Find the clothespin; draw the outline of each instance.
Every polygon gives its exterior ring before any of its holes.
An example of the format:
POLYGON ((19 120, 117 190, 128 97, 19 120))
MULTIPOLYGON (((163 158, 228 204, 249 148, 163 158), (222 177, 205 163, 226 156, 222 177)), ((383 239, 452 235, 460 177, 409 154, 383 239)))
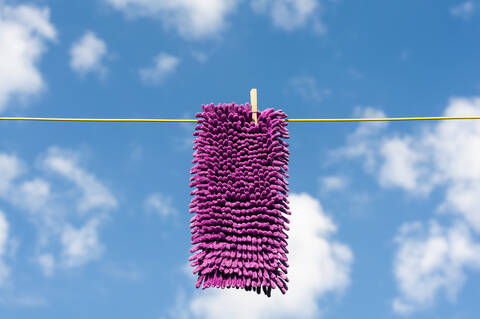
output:
POLYGON ((257 89, 253 88, 250 92, 251 101, 252 117, 256 125, 258 124, 257 111, 258 111, 257 106, 257 89))

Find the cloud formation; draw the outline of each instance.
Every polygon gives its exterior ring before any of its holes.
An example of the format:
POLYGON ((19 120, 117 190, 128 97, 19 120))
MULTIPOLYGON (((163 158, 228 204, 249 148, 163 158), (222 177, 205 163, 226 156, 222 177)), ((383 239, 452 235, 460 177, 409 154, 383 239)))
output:
POLYGON ((173 202, 171 198, 161 193, 153 193, 148 196, 145 201, 145 207, 148 211, 153 212, 162 216, 168 216, 176 213, 176 209, 173 205, 173 202))
POLYGON ((44 80, 38 67, 38 63, 46 50, 46 43, 56 40, 56 31, 50 20, 49 8, 40 8, 29 5, 23 5, 13 6, 7 5, 2 1, 0 4, 0 112, 5 110, 13 98, 22 100, 39 93, 45 88, 44 80))
POLYGON ((8 243, 9 239, 9 225, 5 216, 1 210, 0 213, 0 288, 4 283, 10 274, 10 270, 6 263, 4 259, 7 252, 8 243))
POLYGON ((99 229, 107 216, 107 212, 117 207, 117 201, 108 188, 94 175, 81 166, 78 159, 80 153, 52 146, 44 155, 38 157, 37 162, 41 171, 29 177, 27 164, 15 155, 11 154, 0 153, 0 176, 5 176, 0 183, 0 198, 25 213, 27 218, 36 227, 38 239, 36 245, 34 258, 46 276, 52 276, 57 269, 79 267, 99 258, 104 249, 99 239, 99 229))
POLYGON ((320 7, 319 1, 315 0, 251 0, 251 6, 255 12, 265 14, 271 17, 274 26, 287 31, 291 31, 298 28, 306 26, 308 22, 313 22, 314 29, 320 33, 326 33, 326 28, 319 20, 317 14, 320 7))
POLYGON ((153 65, 145 68, 140 69, 139 73, 141 78, 146 84, 155 85, 159 85, 163 83, 167 77, 175 72, 181 60, 177 57, 166 53, 159 53, 154 59, 153 65))
POLYGON ((331 95, 331 90, 327 88, 320 88, 315 78, 311 76, 303 75, 305 76, 297 76, 293 78, 290 82, 293 89, 299 95, 306 100, 309 100, 315 102, 321 102, 331 95))
POLYGON ((238 0, 211 0, 207 1, 201 0, 105 0, 114 8, 122 11, 130 17, 146 16, 155 17, 161 20, 164 26, 168 29, 173 29, 182 36, 189 39, 196 39, 214 36, 220 32, 225 28, 228 16, 237 6, 238 0))
POLYGON ((475 2, 470 0, 462 3, 456 6, 454 6, 450 8, 450 12, 452 16, 466 20, 470 19, 473 15, 476 9, 476 5, 475 2))
MULTIPOLYGON (((444 198, 437 208, 437 212, 446 213, 453 217, 453 226, 439 226, 434 219, 427 230, 419 223, 408 224, 401 228, 397 237, 398 248, 395 264, 395 277, 401 294, 393 302, 393 309, 400 313, 408 313, 433 305, 440 291, 445 291, 449 300, 453 300, 465 281, 464 268, 478 269, 478 259, 474 256, 480 246, 470 235, 471 230, 480 233, 480 150, 480 122, 473 120, 452 120, 423 125, 417 133, 393 134, 387 131, 385 123, 374 126, 366 123, 361 125, 347 139, 347 145, 333 154, 363 160, 365 169, 376 178, 381 187, 401 189, 409 194, 418 198, 425 198, 435 190, 445 193, 444 198)), ((443 116, 480 116, 480 97, 472 98, 451 98, 443 116)), ((380 115, 382 111, 375 111, 380 115)), ((370 114, 372 109, 367 109, 370 114)))
MULTIPOLYGON (((197 40, 217 36, 229 27, 228 18, 234 13, 241 3, 248 2, 240 0, 116 0, 104 0, 114 8, 123 12, 129 17, 148 17, 160 19, 166 30, 174 30, 184 38, 197 40)), ((315 32, 322 34, 326 32, 326 28, 319 17, 320 5, 320 0, 250 0, 250 6, 255 13, 270 17, 274 26, 286 31, 290 31, 310 25, 315 32)))
POLYGON ((400 296, 394 299, 393 308, 397 313, 408 314, 415 310, 421 309, 432 305, 438 295, 442 293, 451 301, 455 301, 457 295, 466 280, 466 269, 480 269, 480 244, 473 240, 470 230, 466 225, 459 223, 449 228, 442 227, 435 222, 431 222, 427 227, 418 222, 406 224, 402 226, 395 240, 399 246, 394 263, 394 274, 399 286, 400 296))
POLYGON ((98 72, 101 76, 107 71, 103 64, 103 60, 107 53, 107 47, 104 41, 91 31, 87 31, 78 41, 73 44, 70 53, 71 57, 70 64, 73 70, 83 75, 90 72, 98 72))

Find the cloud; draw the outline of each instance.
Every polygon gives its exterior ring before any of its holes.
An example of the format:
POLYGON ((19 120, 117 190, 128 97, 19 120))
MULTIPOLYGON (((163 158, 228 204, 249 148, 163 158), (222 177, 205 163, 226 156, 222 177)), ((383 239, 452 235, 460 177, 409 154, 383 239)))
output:
POLYGON ((326 33, 326 28, 320 21, 317 14, 320 8, 319 1, 315 0, 251 0, 251 6, 255 12, 269 15, 272 19, 274 26, 284 30, 289 31, 306 26, 308 22, 312 22, 315 30, 320 33, 326 33))
POLYGON ((130 17, 134 17, 145 16, 157 18, 161 21, 167 30, 172 29, 185 38, 190 39, 197 39, 209 37, 217 35, 226 27, 228 15, 237 7, 238 0, 211 0, 207 1, 201 0, 104 0, 114 8, 123 12, 130 17))
POLYGON ((5 282, 9 276, 10 270, 6 263, 4 259, 7 253, 9 238, 9 225, 5 216, 1 210, 0 213, 0 286, 2 286, 5 282))
POLYGON ((205 63, 208 59, 209 57, 207 53, 199 51, 193 51, 191 54, 194 59, 201 63, 205 63))
POLYGON ((346 177, 337 175, 332 175, 330 176, 320 177, 321 190, 326 192, 333 191, 337 191, 342 190, 346 188, 348 184, 348 181, 346 177))
POLYGON ((176 210, 173 205, 172 199, 160 193, 154 193, 149 195, 145 201, 145 208, 149 211, 154 212, 162 216, 166 216, 171 215, 176 213, 176 210))
POLYGON ((288 247, 289 251, 289 289, 285 295, 280 295, 278 291, 272 292, 272 298, 260 298, 256 294, 234 289, 219 290, 211 289, 196 295, 187 303, 192 317, 212 319, 229 318, 233 319, 242 318, 260 319, 293 317, 302 318, 315 318, 321 311, 317 303, 319 298, 330 293, 342 293, 348 286, 350 282, 350 273, 353 260, 353 255, 349 247, 332 239, 338 228, 325 213, 319 201, 304 193, 302 194, 290 194, 289 199, 292 213, 290 226, 288 247))
POLYGON ((102 267, 105 273, 113 278, 118 279, 122 281, 138 281, 143 280, 145 276, 143 272, 134 264, 129 263, 125 265, 121 264, 116 264, 110 263, 102 267))
POLYGON ((56 31, 54 27, 50 22, 50 16, 48 8, 39 8, 29 5, 8 6, 2 1, 0 4, 0 112, 6 109, 10 101, 14 98, 24 99, 40 92, 45 88, 45 83, 37 65, 39 61, 46 49, 46 43, 56 39, 56 31))
POLYGON ((81 266, 92 260, 97 259, 102 253, 104 249, 103 245, 101 245, 98 239, 98 232, 99 220, 92 218, 83 227, 77 228, 70 225, 66 225, 61 236, 61 243, 63 247, 63 251, 62 253, 67 267, 76 267, 81 266))
POLYGON ((19 307, 25 308, 42 307, 47 306, 48 304, 47 300, 43 297, 28 295, 18 295, 14 296, 10 295, 8 296, 0 296, 0 306, 19 307))
POLYGON ((104 209, 115 208, 117 205, 117 201, 108 189, 103 184, 98 181, 96 177, 83 169, 78 165, 76 157, 72 154, 56 147, 51 147, 48 151, 46 157, 43 162, 45 168, 60 175, 66 179, 74 183, 83 193, 82 197, 78 199, 77 204, 78 211, 86 211, 97 208, 104 209))
POLYGON ((19 176, 22 170, 22 166, 20 162, 16 156, 7 154, 0 153, 0 176, 3 176, 0 180, 0 196, 5 196, 10 188, 11 184, 15 178, 19 176))
MULTIPOLYGON (((364 122, 359 124, 355 131, 347 137, 346 145, 338 149, 332 151, 330 155, 334 158, 339 159, 344 157, 349 158, 357 158, 364 159, 364 166, 367 171, 374 171, 377 159, 377 155, 375 152, 378 142, 378 134, 384 130, 388 126, 388 122, 364 122)), ((371 107, 367 107, 363 108, 357 107, 354 112, 354 117, 365 118, 385 118, 386 116, 382 110, 371 107)))
POLYGON ((431 184, 424 183, 428 169, 424 166, 425 156, 414 148, 414 140, 409 137, 404 138, 392 137, 384 141, 381 145, 380 152, 380 156, 384 158, 384 162, 379 171, 379 180, 381 185, 387 187, 400 187, 410 191, 422 193, 428 193, 431 189, 431 184))
MULTIPOLYGON (((416 132, 399 134, 386 131, 386 124, 377 128, 361 126, 347 138, 346 146, 333 153, 363 160, 365 169, 377 179, 381 187, 402 189, 410 195, 427 197, 434 189, 446 194, 437 207, 437 212, 448 213, 453 217, 455 226, 449 229, 442 228, 433 221, 428 230, 424 230, 419 223, 403 227, 398 238, 399 248, 395 264, 395 274, 401 294, 393 303, 394 310, 401 313, 406 313, 427 307, 433 303, 439 291, 445 291, 451 300, 461 288, 465 279, 464 268, 478 268, 478 260, 466 252, 477 252, 479 247, 470 236, 470 230, 480 233, 480 155, 480 122, 473 120, 451 120, 421 125, 416 132), (433 258, 430 266, 425 266, 433 258), (468 255, 455 255, 463 253, 468 255)), ((444 112, 443 116, 480 116, 480 97, 472 98, 451 98, 444 112)))
MULTIPOLYGON (((166 30, 174 30, 183 37, 187 39, 201 39, 218 36, 228 27, 228 17, 235 12, 242 0, 211 0, 207 1, 201 0, 103 0, 114 8, 123 12, 130 18, 141 17, 157 18, 162 22, 166 30)), ((273 25, 283 30, 289 31, 310 25, 313 31, 319 34, 325 34, 327 29, 319 17, 321 6, 319 0, 251 0, 250 4, 254 12, 268 16, 272 19, 273 25)))
POLYGON ((450 13, 452 16, 466 20, 470 19, 473 15, 476 9, 476 4, 472 1, 467 1, 455 6, 450 8, 450 13))
POLYGON ((166 77, 174 73, 180 62, 180 60, 178 57, 164 53, 161 53, 155 57, 153 65, 149 67, 140 69, 139 73, 142 80, 146 83, 152 85, 159 85, 163 83, 166 77))
MULTIPOLYGON (((480 232, 480 213, 478 209, 480 194, 480 140, 480 122, 475 120, 452 120, 439 122, 432 126, 425 125, 419 133, 390 136, 384 135, 380 138, 379 134, 383 130, 362 131, 362 125, 347 140, 347 145, 336 153, 363 159, 372 174, 377 177, 381 186, 400 188, 414 195, 422 194, 426 195, 436 188, 446 187, 445 200, 440 206, 440 210, 454 213, 463 217, 476 231, 480 232)), ((443 116, 480 116, 480 98, 451 98, 443 116)))
POLYGON ((448 300, 453 302, 465 282, 467 269, 480 269, 480 243, 473 241, 469 228, 460 222, 449 228, 442 227, 433 221, 427 227, 417 222, 403 225, 400 230, 395 240, 399 247, 395 257, 394 274, 399 286, 400 296, 394 299, 393 308, 396 313, 406 314, 432 305, 440 293, 444 293, 448 300))
POLYGON ((44 206, 51 195, 50 186, 48 182, 43 179, 39 178, 34 179, 23 182, 17 186, 17 190, 10 195, 14 196, 10 199, 15 202, 18 206, 23 207, 31 211, 37 210, 44 206))
POLYGON ((95 71, 102 75, 106 72, 106 68, 102 64, 102 60, 107 53, 107 47, 104 41, 96 36, 92 31, 87 31, 79 40, 72 45, 70 52, 71 58, 70 65, 72 69, 82 75, 91 72, 95 71))
POLYGON ((45 276, 52 276, 56 270, 81 266, 99 258, 105 249, 99 238, 99 229, 108 216, 107 212, 117 207, 117 201, 108 188, 100 182, 96 176, 88 171, 79 164, 79 152, 54 147, 50 147, 43 155, 38 157, 37 161, 40 172, 29 172, 27 164, 15 155, 0 153, 0 175, 5 177, 0 180, 0 198, 27 214, 27 219, 36 227, 38 239, 34 251, 34 258, 45 276), (61 177, 59 180, 52 177, 61 177))
POLYGON ((49 277, 53 275, 54 274, 55 266, 55 257, 51 254, 40 254, 37 259, 38 264, 41 268, 45 276, 49 277))
POLYGON ((321 88, 319 87, 315 78, 310 76, 298 76, 291 79, 291 85, 294 91, 306 100, 309 100, 317 102, 323 101, 323 100, 331 95, 331 90, 327 88, 321 88))

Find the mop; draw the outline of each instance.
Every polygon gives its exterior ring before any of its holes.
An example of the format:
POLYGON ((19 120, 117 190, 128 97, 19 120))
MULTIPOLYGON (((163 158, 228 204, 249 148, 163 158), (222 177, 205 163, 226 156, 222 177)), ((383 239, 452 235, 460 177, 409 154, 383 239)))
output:
POLYGON ((287 174, 289 157, 288 144, 281 139, 289 138, 285 113, 280 110, 269 109, 257 112, 258 125, 252 121, 251 105, 238 105, 232 104, 202 105, 203 112, 197 113, 198 123, 194 132, 193 161, 194 165, 191 170, 190 187, 197 187, 191 193, 190 212, 194 214, 190 221, 192 246, 190 260, 194 275, 198 274, 196 288, 240 288, 260 294, 262 290, 269 298, 272 290, 278 287, 283 295, 287 292, 287 234, 289 221, 285 215, 290 215, 287 196, 288 190, 287 174))

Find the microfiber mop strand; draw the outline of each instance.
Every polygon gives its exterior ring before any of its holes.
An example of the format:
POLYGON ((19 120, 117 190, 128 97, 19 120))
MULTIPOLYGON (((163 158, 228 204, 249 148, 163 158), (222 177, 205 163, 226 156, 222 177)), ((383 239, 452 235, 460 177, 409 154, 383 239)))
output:
POLYGON ((250 104, 238 105, 233 103, 220 105, 202 105, 203 112, 196 114, 199 124, 195 127, 193 153, 194 158, 192 163, 196 163, 191 170, 190 187, 197 187, 191 193, 190 213, 196 214, 191 219, 192 246, 191 253, 196 253, 189 258, 194 274, 198 274, 197 287, 240 288, 260 294, 262 289, 268 297, 277 286, 284 295, 287 289, 287 234, 289 221, 284 215, 289 215, 287 174, 289 157, 288 145, 283 139, 289 138, 285 113, 280 110, 267 109, 258 113, 258 125, 253 122, 250 104))

